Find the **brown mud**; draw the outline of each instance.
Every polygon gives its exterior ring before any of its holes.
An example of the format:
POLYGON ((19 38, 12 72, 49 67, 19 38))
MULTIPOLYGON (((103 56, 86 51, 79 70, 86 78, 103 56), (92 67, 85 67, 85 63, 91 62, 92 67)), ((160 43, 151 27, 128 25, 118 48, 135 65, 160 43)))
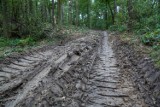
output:
POLYGON ((147 57, 149 56, 136 49, 136 47, 134 47, 134 45, 126 41, 123 41, 120 37, 120 35, 114 34, 115 35, 111 34, 110 35, 113 44, 112 46, 121 70, 121 72, 122 72, 127 75, 127 76, 135 85, 135 86, 140 93, 140 95, 143 99, 144 98, 146 104, 150 107, 160 107, 160 69, 156 68, 154 65, 154 63, 151 58, 147 57))
POLYGON ((42 51, 35 51, 30 54, 23 55, 17 59, 16 58, 11 60, 6 63, 1 63, 0 78, 0 105, 3 107, 148 107, 145 102, 145 98, 142 97, 142 92, 137 89, 137 85, 135 83, 131 78, 130 72, 122 72, 127 69, 122 69, 122 65, 128 67, 128 65, 124 65, 124 63, 120 62, 120 58, 117 54, 117 51, 113 51, 112 46, 116 49, 120 46, 114 47, 116 45, 109 41, 109 36, 107 32, 97 31, 91 31, 88 35, 68 42, 63 45, 59 46, 54 46, 51 48, 46 48, 42 51))

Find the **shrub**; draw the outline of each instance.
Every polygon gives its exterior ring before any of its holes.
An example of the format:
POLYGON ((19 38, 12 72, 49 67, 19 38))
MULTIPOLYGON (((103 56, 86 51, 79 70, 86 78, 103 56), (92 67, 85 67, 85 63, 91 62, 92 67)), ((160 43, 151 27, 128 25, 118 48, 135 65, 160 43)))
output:
POLYGON ((17 43, 17 45, 21 46, 32 45, 35 43, 34 39, 31 37, 27 37, 27 38, 19 40, 17 43))
POLYGON ((109 27, 109 30, 114 31, 116 31, 123 32, 127 30, 127 26, 125 25, 113 25, 109 27))
POLYGON ((20 39, 19 38, 15 39, 8 38, 2 37, 0 37, 0 45, 1 47, 5 47, 10 46, 10 47, 17 46, 22 46, 31 45, 35 44, 35 40, 31 37, 28 37, 20 39))
POLYGON ((149 46, 160 45, 160 29, 157 29, 157 30, 151 33, 148 33, 142 36, 141 39, 142 43, 144 43, 144 44, 149 46))

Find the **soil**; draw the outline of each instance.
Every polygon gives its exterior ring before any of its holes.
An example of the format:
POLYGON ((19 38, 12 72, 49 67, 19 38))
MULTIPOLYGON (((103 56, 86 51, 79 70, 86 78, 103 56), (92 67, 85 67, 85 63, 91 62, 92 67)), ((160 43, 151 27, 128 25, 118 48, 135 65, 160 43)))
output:
MULTIPOLYGON (((152 104, 146 102, 146 98, 143 97, 143 93, 147 92, 144 90, 138 90, 138 86, 137 81, 132 81, 136 78, 140 77, 133 75, 135 71, 133 63, 129 62, 128 56, 121 49, 118 43, 122 43, 115 38, 109 41, 109 34, 104 31, 91 31, 84 37, 78 38, 63 44, 46 48, 31 52, 20 57, 11 58, 5 62, 1 63, 0 76, 0 106, 3 107, 155 107, 150 105, 152 104), (128 61, 127 63, 124 61, 128 61)), ((140 88, 144 86, 140 86, 140 88)))
POLYGON ((116 34, 110 34, 112 45, 113 49, 117 59, 118 64, 119 62, 119 67, 121 70, 121 72, 125 73, 128 78, 135 84, 136 89, 140 92, 140 96, 144 99, 145 103, 150 107, 160 107, 160 69, 156 68, 153 61, 148 55, 141 51, 143 51, 144 50, 139 50, 137 46, 121 39, 120 35, 116 34))

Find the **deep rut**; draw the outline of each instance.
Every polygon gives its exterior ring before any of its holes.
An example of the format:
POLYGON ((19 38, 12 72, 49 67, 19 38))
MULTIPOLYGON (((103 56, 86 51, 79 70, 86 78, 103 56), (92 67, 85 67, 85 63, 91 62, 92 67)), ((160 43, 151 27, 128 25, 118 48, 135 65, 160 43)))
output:
POLYGON ((108 36, 107 32, 96 32, 94 31, 87 36, 76 40, 71 41, 63 46, 58 46, 51 49, 47 49, 44 51, 36 52, 13 61, 9 64, 2 64, 0 75, 0 102, 1 106, 10 107, 147 107, 144 103, 142 98, 139 96, 139 92, 136 91, 132 82, 119 70, 118 65, 110 44, 108 40, 108 36))
POLYGON ((102 44, 98 52, 97 58, 91 71, 92 74, 90 75, 91 79, 89 80, 89 84, 91 84, 87 86, 89 89, 88 97, 89 101, 86 107, 144 107, 143 100, 139 99, 138 98, 138 92, 137 94, 132 83, 128 80, 127 79, 123 73, 121 73, 116 62, 116 60, 113 52, 110 45, 111 45, 108 40, 108 36, 106 32, 104 32, 104 35, 102 40, 102 44))

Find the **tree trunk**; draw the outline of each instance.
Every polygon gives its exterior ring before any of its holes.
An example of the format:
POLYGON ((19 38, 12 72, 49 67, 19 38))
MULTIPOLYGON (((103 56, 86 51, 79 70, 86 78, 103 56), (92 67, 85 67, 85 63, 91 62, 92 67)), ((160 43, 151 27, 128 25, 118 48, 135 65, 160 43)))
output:
POLYGON ((116 0, 114 0, 114 16, 116 16, 117 10, 117 4, 116 0))
POLYGON ((128 26, 127 24, 128 28, 128 31, 132 30, 132 25, 133 27, 132 23, 133 19, 133 11, 132 0, 127 0, 127 4, 128 16, 128 26))
POLYGON ((65 21, 63 17, 64 17, 64 4, 62 4, 61 7, 61 23, 62 25, 65 21))
POLYGON ((57 20, 58 24, 61 24, 62 18, 61 20, 62 16, 60 15, 62 15, 61 2, 61 0, 56 1, 58 2, 58 6, 57 9, 58 7, 57 12, 58 12, 57 15, 57 20))
POLYGON ((90 0, 88 0, 87 13, 88 18, 87 16, 88 20, 88 27, 91 28, 91 23, 90 14, 90 10, 91 4, 90 0))
POLYGON ((78 0, 76 0, 76 26, 80 25, 79 24, 79 7, 78 0))
MULTIPOLYGON (((158 11, 157 15, 160 16, 160 0, 158 0, 158 10, 157 13, 158 11)), ((158 17, 158 22, 160 25, 160 17, 158 17)))
POLYGON ((2 8, 3 22, 3 35, 7 37, 11 36, 9 34, 8 21, 8 12, 9 10, 7 8, 7 0, 2 0, 1 3, 2 1, 1 5, 2 3, 2 8))
POLYGON ((106 29, 107 27, 108 29, 108 16, 107 9, 104 14, 105 18, 106 29))
POLYGON ((53 28, 55 23, 54 16, 54 0, 52 0, 52 22, 53 28))
POLYGON ((69 14, 68 12, 69 16, 69 24, 72 24, 72 2, 73 4, 72 0, 70 0, 69 3, 69 14))
POLYGON ((113 12, 109 1, 107 1, 108 6, 111 13, 112 18, 112 22, 114 25, 115 21, 115 17, 113 12))
POLYGON ((32 0, 29 0, 29 13, 32 14, 33 14, 33 5, 32 0))

